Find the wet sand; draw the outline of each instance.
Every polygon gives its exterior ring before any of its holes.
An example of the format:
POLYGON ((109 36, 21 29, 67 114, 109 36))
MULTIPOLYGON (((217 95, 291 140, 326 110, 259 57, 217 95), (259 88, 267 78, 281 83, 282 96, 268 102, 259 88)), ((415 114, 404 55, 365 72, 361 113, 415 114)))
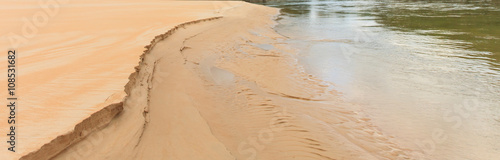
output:
MULTIPOLYGON (((385 135, 364 116, 357 106, 340 100, 337 92, 331 89, 333 84, 319 80, 308 74, 297 63, 295 50, 284 42, 287 38, 276 33, 272 28, 276 24, 273 20, 278 13, 277 9, 241 2, 158 2, 159 4, 145 3, 149 8, 126 8, 140 12, 124 12, 137 19, 124 21, 116 20, 114 24, 102 25, 110 32, 103 32, 102 28, 82 27, 78 24, 57 23, 52 24, 89 30, 74 33, 74 37, 97 36, 87 41, 74 41, 82 44, 83 50, 63 51, 57 50, 65 47, 49 45, 59 40, 63 41, 70 37, 54 37, 54 41, 39 39, 40 43, 35 43, 23 59, 20 83, 23 87, 24 107, 19 107, 25 122, 19 124, 21 130, 19 154, 2 153, 2 158, 11 159, 55 159, 409 159, 418 157, 418 151, 401 148, 394 139, 385 135), (62 59, 42 59, 48 55, 38 50, 43 46, 58 54, 53 56, 62 59), (105 113, 109 116, 94 115, 112 120, 107 121, 89 117, 94 112, 105 113), (53 88, 51 93, 43 88, 53 88), (123 109, 115 118, 116 111, 123 109), (133 69, 139 59, 139 65, 133 69), (68 62, 64 66, 60 61, 68 62), (146 51, 139 46, 146 46, 146 51), (102 40, 108 40, 108 45, 102 40), (123 105, 117 103, 123 101, 123 105)), ((107 21, 114 18, 128 17, 117 11, 107 10, 109 17, 92 22, 112 23, 107 21)), ((107 17, 97 13, 92 17, 107 17)), ((69 18, 71 13, 60 15, 69 18)), ((106 5, 112 8, 122 6, 106 5)))

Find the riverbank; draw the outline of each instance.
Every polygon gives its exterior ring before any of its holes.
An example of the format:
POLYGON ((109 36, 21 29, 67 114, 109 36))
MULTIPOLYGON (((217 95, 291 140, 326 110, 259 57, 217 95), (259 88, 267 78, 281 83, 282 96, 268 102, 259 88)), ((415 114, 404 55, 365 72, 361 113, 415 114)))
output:
POLYGON ((365 118, 356 111, 355 106, 344 103, 338 99, 338 93, 328 88, 329 84, 310 76, 298 65, 294 49, 283 42, 286 38, 276 33, 272 27, 275 23, 272 19, 277 13, 276 9, 240 2, 239 5, 222 13, 221 18, 180 26, 161 41, 149 47, 136 73, 131 76, 129 95, 124 103, 124 112, 103 129, 67 149, 53 159, 75 158, 80 159, 262 159, 378 159, 405 159, 411 156, 410 150, 400 148, 388 137, 379 131, 365 118))
MULTIPOLYGON (((338 97, 339 93, 331 89, 332 84, 318 79, 306 73, 302 67, 297 64, 295 49, 285 42, 287 38, 276 33, 272 28, 276 23, 273 19, 278 13, 277 9, 241 2, 196 2, 196 5, 189 2, 161 2, 166 4, 156 9, 158 18, 164 17, 166 12, 173 13, 166 18, 176 20, 182 23, 154 24, 160 26, 170 26, 168 30, 154 29, 153 41, 145 47, 146 51, 132 52, 131 48, 120 50, 135 55, 126 55, 141 60, 139 66, 135 67, 135 72, 125 80, 120 77, 120 82, 127 81, 127 85, 112 81, 104 81, 114 85, 123 84, 125 91, 112 98, 118 101, 123 97, 123 110, 107 124, 88 132, 71 128, 83 120, 66 121, 66 118, 79 110, 73 109, 62 112, 60 117, 40 117, 27 124, 38 125, 35 120, 42 119, 48 123, 65 122, 53 128, 52 134, 57 135, 68 134, 77 136, 77 140, 70 138, 55 141, 71 146, 44 145, 49 148, 37 149, 54 138, 38 139, 26 139, 37 143, 23 153, 30 153, 22 159, 219 159, 407 159, 414 158, 418 152, 402 148, 391 138, 385 135, 364 116, 355 105, 344 102, 338 97), (182 7, 191 12, 164 11, 166 7, 175 10, 182 7), (76 131, 82 134, 71 134, 76 131)), ((103 59, 100 52, 96 52, 95 59, 80 60, 74 62, 92 62, 98 60, 108 62, 114 58, 121 58, 125 52, 114 52, 103 59)), ((84 74, 74 72, 74 63, 70 63, 72 70, 67 72, 81 76, 102 75, 114 75, 109 71, 99 72, 113 67, 96 68, 95 72, 84 74)), ((83 96, 102 91, 90 88, 81 88, 84 92, 77 92, 83 96)), ((126 40, 120 39, 124 47, 135 43, 138 38, 134 36, 126 40)), ((122 65, 122 59, 114 65, 122 65)), ((31 114, 40 113, 38 109, 31 114)), ((102 76, 99 80, 108 80, 102 76)), ((66 84, 74 87, 75 83, 66 84)), ((85 102, 91 104, 94 100, 85 102)), ((48 110, 54 108, 42 108, 48 110)))

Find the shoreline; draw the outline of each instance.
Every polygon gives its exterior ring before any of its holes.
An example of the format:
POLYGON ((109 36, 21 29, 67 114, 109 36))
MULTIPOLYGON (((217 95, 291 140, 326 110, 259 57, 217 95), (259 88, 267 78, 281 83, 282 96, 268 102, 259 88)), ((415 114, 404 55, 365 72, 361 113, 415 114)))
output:
POLYGON ((273 17, 261 6, 250 4, 243 5, 229 10, 220 20, 201 23, 191 26, 184 27, 169 38, 155 44, 150 53, 145 55, 137 73, 139 77, 131 91, 131 96, 126 100, 124 113, 111 123, 112 127, 103 129, 98 143, 92 143, 91 139, 85 140, 69 148, 53 159, 77 158, 84 159, 100 159, 104 157, 118 159, 150 159, 154 158, 171 159, 179 158, 186 159, 259 159, 287 159, 293 156, 308 159, 411 159, 414 153, 400 147, 381 132, 353 108, 353 104, 345 103, 338 99, 336 91, 328 90, 328 84, 309 75, 296 61, 294 50, 280 41, 286 38, 276 34, 271 26, 277 22, 262 19, 273 17), (88 148, 84 153, 78 153, 78 148, 88 148), (253 15, 253 19, 247 19, 245 15, 253 15))
MULTIPOLYGON (((329 84, 306 73, 298 63, 294 49, 282 41, 287 38, 278 34, 273 27, 276 23, 272 18, 279 14, 277 9, 243 2, 230 2, 224 11, 216 11, 219 16, 189 21, 173 27, 165 33, 158 35, 154 38, 140 57, 140 61, 125 87, 126 96, 122 94, 123 112, 120 105, 113 105, 112 112, 105 108, 82 121, 70 132, 58 137, 39 149, 24 156, 21 159, 140 159, 162 158, 167 159, 240 159, 285 159, 298 157, 304 159, 410 159, 417 156, 412 150, 402 148, 381 132, 351 104, 343 102, 339 99, 336 91, 328 89, 329 84), (92 116, 109 113, 105 121, 97 120, 100 124, 87 126, 92 116), (82 125, 91 130, 82 131, 78 128, 82 125)), ((214 9, 216 4, 225 2, 213 2, 214 9)))

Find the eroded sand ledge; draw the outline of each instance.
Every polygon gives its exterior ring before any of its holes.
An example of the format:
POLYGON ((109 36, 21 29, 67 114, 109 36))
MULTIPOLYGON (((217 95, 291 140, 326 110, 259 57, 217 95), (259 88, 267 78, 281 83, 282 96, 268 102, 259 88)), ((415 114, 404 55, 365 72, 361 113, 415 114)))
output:
MULTIPOLYGON (((297 63, 293 49, 281 42, 286 38, 275 33, 272 27, 275 23, 272 19, 277 13, 276 9, 241 2, 237 2, 232 8, 221 13, 223 18, 217 17, 190 22, 176 27, 164 34, 156 37, 146 49, 136 70, 130 77, 126 87, 127 98, 123 101, 123 111, 104 127, 96 127, 93 132, 76 144, 79 139, 70 139, 72 145, 52 159, 411 159, 414 155, 411 150, 403 149, 382 133, 357 111, 356 107, 339 100, 336 92, 328 89, 329 84, 307 74, 297 63)), ((41 150, 23 158, 28 159, 47 159, 55 155, 54 150, 41 150)))
MULTIPOLYGON (((40 149, 32 152, 20 158, 22 160, 39 160, 50 159, 73 144, 78 142, 93 132, 105 126, 117 115, 123 110, 123 102, 111 104, 96 112, 75 126, 74 130, 58 137, 48 143, 43 145, 40 149)), ((135 67, 136 72, 132 73, 129 78, 129 81, 125 87, 125 91, 129 97, 132 91, 130 90, 137 88, 136 85, 144 85, 142 84, 138 84, 138 79, 144 78, 138 75, 142 68, 149 68, 148 63, 144 63, 144 57, 151 52, 151 49, 159 42, 167 38, 180 28, 197 23, 218 19, 223 17, 212 17, 183 23, 174 27, 165 33, 157 36, 152 40, 150 44, 144 47, 146 49, 140 57, 139 65, 135 67)), ((150 85, 153 71, 144 71, 149 73, 147 83, 150 85)), ((147 100, 149 103, 149 91, 150 87, 148 87, 147 100)), ((142 112, 147 112, 147 108, 142 112)))
POLYGON ((68 133, 59 136, 50 142, 44 145, 38 150, 32 152, 20 158, 21 160, 26 159, 40 160, 49 159, 62 151, 71 145, 78 142, 84 138, 89 134, 96 130, 106 126, 113 118, 123 110, 123 103, 121 102, 119 103, 114 103, 105 107, 102 109, 92 114, 91 116, 75 126, 74 130, 68 133))

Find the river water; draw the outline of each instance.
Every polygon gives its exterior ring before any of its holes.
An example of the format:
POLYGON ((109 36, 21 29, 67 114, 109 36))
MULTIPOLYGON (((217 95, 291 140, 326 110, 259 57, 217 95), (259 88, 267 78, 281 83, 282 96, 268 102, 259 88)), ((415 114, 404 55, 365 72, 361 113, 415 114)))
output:
POLYGON ((289 43, 298 48, 300 52, 299 61, 309 73, 335 84, 334 88, 342 93, 342 98, 350 102, 359 104, 368 117, 385 133, 395 138, 402 146, 421 151, 428 159, 453 160, 467 159, 476 160, 491 160, 500 158, 500 3, 493 1, 452 0, 442 1, 350 0, 327 1, 319 0, 287 0, 260 3, 266 5, 282 9, 276 30, 281 34, 290 37, 289 43))

